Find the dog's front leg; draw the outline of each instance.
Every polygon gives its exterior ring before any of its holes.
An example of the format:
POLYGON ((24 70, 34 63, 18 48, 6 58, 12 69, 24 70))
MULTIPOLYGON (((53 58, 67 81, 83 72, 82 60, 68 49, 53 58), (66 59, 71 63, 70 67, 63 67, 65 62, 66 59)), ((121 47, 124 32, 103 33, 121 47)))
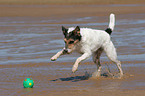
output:
POLYGON ((51 58, 51 61, 55 61, 58 57, 69 52, 66 50, 64 49, 66 48, 63 49, 56 54, 51 58))
POLYGON ((60 51, 51 58, 51 61, 55 61, 59 56, 63 54, 63 50, 60 51))
POLYGON ((80 62, 86 59, 91 56, 91 53, 85 53, 80 57, 78 58, 73 66, 72 71, 73 73, 77 71, 78 66, 80 62))

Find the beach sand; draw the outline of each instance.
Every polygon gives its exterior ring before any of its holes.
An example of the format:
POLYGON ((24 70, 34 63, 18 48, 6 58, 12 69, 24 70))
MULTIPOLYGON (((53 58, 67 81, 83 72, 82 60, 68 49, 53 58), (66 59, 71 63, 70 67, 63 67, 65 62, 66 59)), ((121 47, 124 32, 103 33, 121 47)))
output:
MULTIPOLYGON (((124 0, 124 2, 120 2, 115 0, 109 0, 110 2, 101 1, 97 0, 94 4, 93 1, 86 0, 85 3, 81 3, 83 0, 78 0, 79 2, 63 2, 65 3, 51 2, 46 5, 47 0, 43 0, 46 1, 41 3, 37 0, 37 2, 25 2, 28 0, 22 0, 22 2, 18 2, 15 0, 15 2, 11 2, 8 0, 2 0, 0 3, 0 18, 1 22, 0 31, 1 36, 4 34, 11 34, 2 39, 1 43, 3 45, 0 49, 14 54, 6 56, 2 54, 0 66, 0 92, 1 96, 69 96, 119 96, 144 96, 145 92, 145 59, 139 59, 145 57, 144 52, 145 42, 137 44, 141 40, 134 42, 129 40, 125 42, 131 42, 132 46, 127 45, 124 48, 124 45, 120 46, 117 42, 116 44, 118 51, 118 55, 121 55, 122 60, 122 64, 124 73, 124 77, 122 79, 106 77, 105 63, 103 66, 104 69, 100 78, 91 78, 86 74, 90 74, 95 70, 96 66, 92 62, 88 61, 84 61, 79 67, 80 68, 75 74, 70 71, 75 60, 70 60, 65 61, 66 56, 62 57, 56 61, 52 62, 50 59, 58 49, 54 47, 57 42, 52 42, 50 41, 56 39, 61 40, 62 36, 59 37, 60 34, 57 33, 61 25, 73 24, 75 25, 79 24, 86 23, 90 24, 90 21, 85 19, 87 21, 80 21, 76 21, 72 19, 79 18, 87 18, 91 17, 94 18, 97 17, 99 23, 108 22, 108 17, 110 13, 115 13, 116 17, 116 21, 127 19, 130 20, 138 20, 138 18, 145 21, 145 9, 144 0, 140 0, 140 2, 137 0, 124 0), (38 25, 43 31, 44 26, 49 27, 52 32, 48 33, 47 32, 39 33, 40 37, 37 37, 37 40, 30 37, 28 38, 22 39, 22 37, 15 41, 16 38, 10 37, 12 33, 17 36, 21 30, 18 30, 19 27, 23 27, 22 33, 25 33, 29 25, 36 28, 38 25), (34 81, 34 88, 27 89, 23 88, 22 83, 25 78, 32 78, 34 81), (27 57, 34 49, 33 58, 39 61, 39 58, 47 58, 45 62, 41 61, 36 63, 32 61, 24 62, 32 56, 27 57), (51 42, 52 45, 48 45, 48 47, 43 48, 37 47, 37 43, 43 43, 51 42), (54 32, 56 36, 52 36, 48 39, 41 37, 41 35, 50 35, 54 32), (43 51, 41 50, 47 50, 40 56, 36 56, 35 53, 43 51), (43 19, 52 20, 51 22, 37 22, 39 20, 43 19), (24 47, 30 46, 32 45, 36 46, 32 50, 28 51, 30 50, 24 47), (5 39, 9 39, 14 38, 14 41, 4 41, 5 39), (24 44, 16 44, 20 39, 24 44), (20 21, 15 25, 15 22, 10 22, 13 20, 20 21), (13 44, 11 46, 12 48, 8 50, 9 44, 13 44), (21 46, 21 52, 16 53, 20 47, 21 46), (55 52, 49 54, 50 50, 55 50, 55 52), (24 45, 27 40, 30 45, 24 45), (21 19, 26 20, 22 25, 21 19), (133 55, 142 56, 137 58, 133 55), (19 54, 16 59, 15 54, 19 54), (22 62, 17 62, 20 58, 22 62), (29 39, 34 39, 33 40, 29 42, 29 39), (124 56, 128 55, 129 59, 124 56), (6 21, 11 21, 8 23, 4 22, 6 21), (36 20, 36 25, 32 25, 34 24, 36 20), (134 48, 133 46, 140 46, 134 48), (26 54, 26 50, 28 55, 24 56, 26 54), (72 21, 70 23, 70 17, 72 21), (34 21, 31 23, 28 21, 34 21), (53 26, 56 24, 57 27, 53 26), (44 57, 43 54, 46 54, 44 57)), ((126 30, 131 27, 135 28, 139 27, 144 29, 144 23, 140 23, 137 25, 131 25, 133 26, 125 25, 118 25, 119 28, 126 30)), ((144 35, 135 35, 135 37, 138 36, 142 39, 144 35)), ((73 54, 72 57, 78 57, 81 55, 73 54)), ((34 32, 40 29, 29 29, 34 32)), ((111 69, 116 71, 115 66, 111 69)), ((116 40, 118 36, 114 33, 116 40)), ((106 62, 102 59, 102 63, 106 62)), ((122 34, 123 35, 122 39, 126 36, 122 34)), ((92 19, 92 22, 96 20, 92 19)))

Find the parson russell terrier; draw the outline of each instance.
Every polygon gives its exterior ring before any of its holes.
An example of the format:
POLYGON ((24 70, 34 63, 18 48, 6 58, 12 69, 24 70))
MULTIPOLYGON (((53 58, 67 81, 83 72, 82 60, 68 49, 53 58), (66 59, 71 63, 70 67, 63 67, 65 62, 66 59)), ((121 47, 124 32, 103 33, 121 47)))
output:
POLYGON ((79 26, 75 27, 66 28, 62 26, 62 29, 64 36, 65 47, 50 59, 53 61, 55 61, 59 56, 64 54, 68 54, 75 50, 82 54, 75 62, 72 68, 72 72, 76 72, 79 64, 82 61, 92 56, 93 58, 94 63, 97 65, 97 70, 91 75, 94 77, 99 77, 101 74, 101 67, 102 69, 100 62, 100 57, 102 52, 104 51, 110 60, 116 64, 120 73, 119 74, 121 78, 123 76, 123 72, 121 66, 121 62, 117 59, 117 55, 116 50, 111 40, 110 36, 113 30, 114 30, 115 22, 115 16, 114 14, 110 14, 110 20, 108 28, 105 30, 99 30, 88 28, 80 28, 79 26))

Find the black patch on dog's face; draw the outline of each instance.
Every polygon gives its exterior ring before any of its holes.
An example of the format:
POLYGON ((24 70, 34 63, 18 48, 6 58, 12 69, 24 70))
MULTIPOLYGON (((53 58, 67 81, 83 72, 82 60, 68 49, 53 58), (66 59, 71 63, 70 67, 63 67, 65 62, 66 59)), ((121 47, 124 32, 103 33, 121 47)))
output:
POLYGON ((68 29, 66 29, 66 28, 62 26, 62 30, 64 35, 67 40, 72 39, 75 41, 75 40, 79 40, 80 41, 81 40, 80 29, 78 25, 73 31, 72 31, 68 33, 68 29))
POLYGON ((73 31, 72 31, 68 33, 68 29, 66 29, 66 28, 62 26, 62 29, 64 36, 65 47, 67 50, 67 48, 71 49, 81 40, 80 29, 78 25, 73 31))

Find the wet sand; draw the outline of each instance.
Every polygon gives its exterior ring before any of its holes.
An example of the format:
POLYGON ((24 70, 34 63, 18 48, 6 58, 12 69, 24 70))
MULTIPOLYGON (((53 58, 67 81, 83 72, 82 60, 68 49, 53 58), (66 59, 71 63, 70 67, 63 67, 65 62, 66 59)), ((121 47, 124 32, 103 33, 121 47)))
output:
POLYGON ((113 4, 109 5, 0 5, 0 9, 1 13, 0 16, 3 17, 22 17, 26 16, 30 17, 49 17, 50 19, 57 18, 61 19, 62 18, 79 17, 99 16, 107 16, 112 12, 116 14, 135 14, 144 12, 145 8, 144 4, 127 4, 123 5, 119 4, 113 4))
POLYGON ((145 69, 145 59, 144 61, 145 53, 144 29, 145 19, 145 4, 138 4, 136 1, 136 4, 124 5, 117 4, 113 5, 47 5, 0 5, 0 56, 1 54, 0 63, 0 92, 1 96, 43 96, 85 96, 117 96, 143 96, 145 93, 145 69), (108 17, 111 12, 116 13, 116 23, 115 30, 111 36, 114 43, 117 49, 118 56, 119 60, 121 60, 124 73, 124 77, 121 79, 107 77, 106 63, 108 64, 112 72, 115 73, 117 72, 115 65, 110 62, 104 54, 102 56, 101 61, 103 68, 102 76, 98 79, 93 78, 89 78, 88 75, 95 71, 96 67, 92 62, 91 58, 81 63, 77 72, 75 73, 71 73, 71 69, 74 62, 76 58, 80 56, 77 52, 70 55, 60 57, 57 61, 54 62, 50 61, 51 55, 52 56, 64 46, 63 41, 63 37, 60 29, 62 25, 67 27, 74 26, 78 25, 82 27, 88 27, 92 28, 105 29, 108 25, 108 17), (34 81, 34 88, 28 89, 23 89, 22 83, 25 78, 32 78, 34 81))
MULTIPOLYGON (((62 62, 59 63, 48 63, 22 64, 11 66, 13 65, 7 65, 1 66, 0 74, 1 76, 1 95, 4 96, 9 96, 7 95, 16 96, 18 95, 23 96, 27 96, 25 95, 32 96, 41 96, 39 95, 48 96, 59 96, 57 95, 64 96, 70 95, 75 96, 81 96, 79 95, 88 96, 102 95, 105 96, 114 96, 118 94, 120 96, 124 95, 125 96, 134 96, 138 95, 143 96, 145 92, 144 91, 145 82, 144 84, 145 77, 144 70, 144 65, 138 66, 137 67, 131 66, 128 67, 124 66, 126 64, 124 61, 123 63, 123 67, 125 74, 123 78, 121 79, 115 79, 108 77, 102 76, 102 77, 98 79, 92 78, 88 78, 85 74, 86 71, 88 71, 88 74, 95 70, 95 65, 89 62, 80 65, 78 72, 74 74, 70 72, 72 64, 72 62, 60 63, 62 62), (28 77, 32 77, 35 82, 34 88, 26 89, 22 88, 22 83, 23 79, 28 77)), ((106 72, 105 68, 102 73, 102 74, 106 72)), ((141 63, 137 63, 134 65, 139 64, 141 63)), ((131 65, 132 64, 127 63, 129 65, 131 65)))
POLYGON ((104 0, 42 0, 44 1, 40 0, 34 0, 36 1, 32 0, 1 0, 0 3, 0 4, 7 5, 91 5, 89 4, 93 5, 92 4, 96 5, 100 5, 104 4, 102 5, 111 4, 143 4, 145 3, 144 0, 120 0, 122 1, 114 0, 106 0, 108 1, 104 0))

